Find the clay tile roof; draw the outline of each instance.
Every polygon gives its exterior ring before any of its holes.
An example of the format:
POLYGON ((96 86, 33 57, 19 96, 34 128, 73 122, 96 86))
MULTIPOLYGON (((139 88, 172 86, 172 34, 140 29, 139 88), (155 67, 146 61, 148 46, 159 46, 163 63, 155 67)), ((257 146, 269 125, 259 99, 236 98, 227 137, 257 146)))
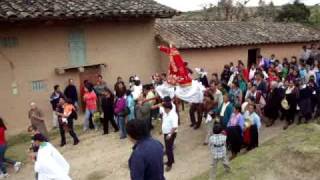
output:
POLYGON ((175 10, 168 7, 160 4, 152 0, 0 0, 0 21, 10 21, 14 20, 18 21, 27 20, 50 19, 79 18, 83 18, 98 17, 102 18, 106 17, 131 16, 135 17, 139 15, 140 16, 147 16, 159 18, 166 18, 171 17, 179 13, 175 10))
POLYGON ((236 22, 190 21, 157 20, 156 25, 157 38, 165 42, 171 42, 179 49, 202 48, 212 48, 230 46, 252 45, 261 44, 291 43, 320 41, 320 32, 318 30, 295 23, 285 23, 263 22, 236 22))

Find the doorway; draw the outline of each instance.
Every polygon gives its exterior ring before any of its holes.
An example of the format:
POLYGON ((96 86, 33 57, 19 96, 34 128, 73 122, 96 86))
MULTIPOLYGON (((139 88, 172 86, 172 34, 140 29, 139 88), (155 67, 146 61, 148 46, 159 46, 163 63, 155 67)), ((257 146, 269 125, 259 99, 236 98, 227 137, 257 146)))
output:
POLYGON ((256 64, 257 57, 260 55, 260 48, 256 48, 252 49, 249 49, 248 52, 248 68, 249 68, 254 64, 256 64))

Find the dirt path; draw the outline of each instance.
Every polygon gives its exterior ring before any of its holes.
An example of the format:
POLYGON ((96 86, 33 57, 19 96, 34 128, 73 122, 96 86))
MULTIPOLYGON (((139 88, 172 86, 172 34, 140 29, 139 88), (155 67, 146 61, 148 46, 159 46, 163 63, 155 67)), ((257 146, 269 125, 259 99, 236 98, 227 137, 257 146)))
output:
MULTIPOLYGON (((81 136, 81 143, 77 146, 68 145, 59 149, 70 164, 71 166, 71 175, 73 180, 126 180, 130 179, 127 162, 131 152, 132 144, 126 140, 119 140, 119 136, 115 133, 105 136, 101 136, 100 132, 91 132, 81 136)), ((175 163, 171 172, 164 174, 168 180, 187 180, 202 173, 208 169, 209 169, 210 157, 208 147, 202 145, 205 133, 205 127, 195 131, 189 127, 189 121, 186 115, 188 113, 182 113, 182 123, 180 127, 176 143, 175 154, 176 163, 175 163)), ((13 174, 7 179, 16 180, 30 180, 34 179, 33 167, 31 163, 29 163, 17 174, 13 174)), ((261 137, 260 141, 263 142, 277 135, 282 132, 282 123, 277 122, 277 124, 271 128, 262 128, 260 137, 261 137)), ((157 130, 153 132, 155 137, 163 142, 163 137, 159 135, 157 130)), ((53 144, 58 145, 57 141, 53 144)))

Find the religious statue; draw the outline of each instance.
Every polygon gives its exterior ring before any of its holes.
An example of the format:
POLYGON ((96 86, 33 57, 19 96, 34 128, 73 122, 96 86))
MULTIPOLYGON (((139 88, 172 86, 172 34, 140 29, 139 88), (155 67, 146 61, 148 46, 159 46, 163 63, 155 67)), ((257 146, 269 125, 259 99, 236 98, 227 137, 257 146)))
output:
POLYGON ((189 75, 189 73, 186 66, 184 61, 179 52, 174 46, 175 45, 170 44, 169 47, 163 46, 159 46, 160 51, 161 51, 168 55, 170 59, 170 61, 168 71, 168 77, 167 82, 172 85, 189 86, 192 84, 192 79, 189 75))

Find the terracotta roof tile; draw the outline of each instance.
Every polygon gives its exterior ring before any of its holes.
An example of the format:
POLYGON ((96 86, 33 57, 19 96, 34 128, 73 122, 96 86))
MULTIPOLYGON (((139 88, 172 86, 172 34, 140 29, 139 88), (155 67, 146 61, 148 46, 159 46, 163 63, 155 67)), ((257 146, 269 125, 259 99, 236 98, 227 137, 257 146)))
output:
POLYGON ((158 37, 167 42, 171 42, 181 49, 196 48, 211 48, 229 46, 251 45, 258 44, 281 43, 292 43, 305 42, 320 41, 320 31, 295 23, 283 23, 261 22, 228 22, 206 21, 183 21, 157 20, 156 27, 157 37, 158 37))
POLYGON ((138 15, 149 16, 160 18, 165 18, 172 17, 180 12, 166 6, 160 4, 152 0, 0 0, 0 21, 10 21, 14 20, 18 21, 25 20, 50 19, 55 18, 63 18, 67 17, 72 18, 106 17, 123 16, 134 16, 138 15))

